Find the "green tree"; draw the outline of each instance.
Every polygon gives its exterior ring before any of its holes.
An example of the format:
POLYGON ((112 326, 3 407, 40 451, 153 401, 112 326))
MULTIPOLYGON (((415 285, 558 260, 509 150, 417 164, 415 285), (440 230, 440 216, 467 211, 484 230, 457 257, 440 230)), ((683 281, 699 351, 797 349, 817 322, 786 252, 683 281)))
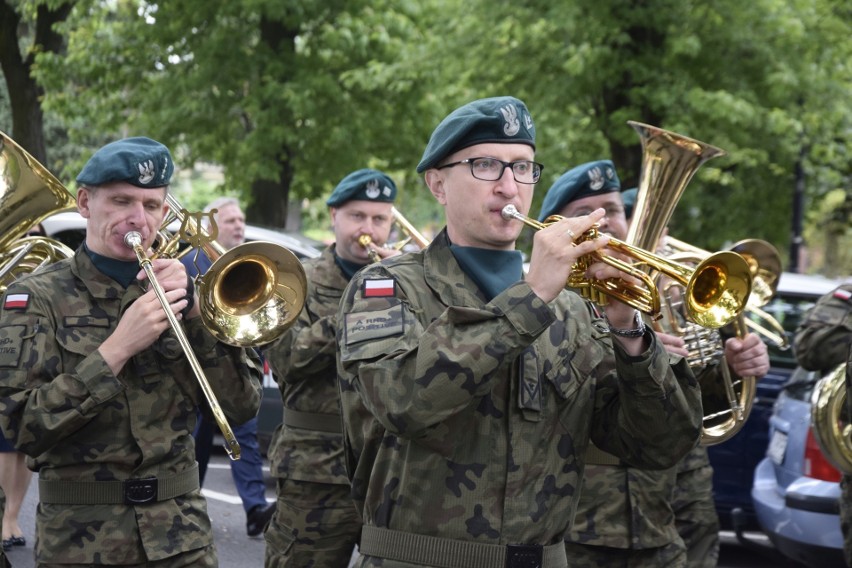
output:
POLYGON ((122 1, 115 3, 81 2, 64 27, 70 46, 66 57, 42 56, 38 76, 48 90, 47 105, 77 123, 69 126, 72 138, 84 145, 92 145, 91 132, 129 132, 153 136, 176 149, 177 159, 184 165, 203 160, 223 165, 225 177, 224 191, 240 191, 248 203, 247 215, 256 223, 280 227, 287 225, 287 207, 294 199, 324 195, 348 172, 367 165, 391 170, 409 168, 422 144, 418 111, 428 106, 427 87, 414 72, 393 62, 406 59, 405 51, 415 45, 423 19, 421 4, 394 1, 309 3, 272 0, 200 0, 157 4, 122 1))
POLYGON ((2 127, 6 133, 44 165, 49 166, 45 141, 45 130, 44 115, 41 104, 45 89, 35 80, 32 72, 36 56, 40 53, 60 54, 64 48, 64 38, 56 32, 54 26, 66 18, 73 6, 74 1, 33 2, 25 0, 4 0, 0 5, 0 65, 5 79, 10 125, 2 127))

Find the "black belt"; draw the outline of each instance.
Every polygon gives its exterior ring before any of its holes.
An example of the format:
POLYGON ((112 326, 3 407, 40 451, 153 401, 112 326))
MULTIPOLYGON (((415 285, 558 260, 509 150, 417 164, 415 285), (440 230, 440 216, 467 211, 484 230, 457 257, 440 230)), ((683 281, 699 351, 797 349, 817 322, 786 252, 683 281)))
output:
POLYGON ((365 525, 362 529, 359 550, 360 554, 396 561, 416 563, 444 568, 568 568, 564 541, 549 546, 533 545, 499 545, 470 542, 391 530, 365 525))
POLYGON ((72 481, 39 479, 39 500, 44 503, 82 505, 104 505, 115 504, 140 505, 172 499, 198 489, 200 486, 197 462, 190 468, 172 476, 160 477, 137 478, 120 481, 72 481))
POLYGON ((342 433, 341 416, 337 414, 327 414, 303 412, 285 408, 283 415, 283 422, 286 426, 304 429, 333 433, 342 433))

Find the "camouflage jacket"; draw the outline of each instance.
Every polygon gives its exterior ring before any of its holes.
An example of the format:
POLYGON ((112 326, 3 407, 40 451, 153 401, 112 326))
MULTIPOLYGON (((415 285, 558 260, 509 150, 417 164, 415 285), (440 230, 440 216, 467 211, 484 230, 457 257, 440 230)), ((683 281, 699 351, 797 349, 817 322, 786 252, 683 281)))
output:
MULTIPOLYGON (((627 465, 595 464, 587 463, 584 476, 576 515, 572 529, 566 536, 566 541, 593 546, 602 546, 621 549, 644 549, 662 547, 679 539, 672 503, 678 475, 682 472, 686 472, 709 465, 709 457, 704 446, 698 445, 685 455, 675 467, 663 470, 650 470, 631 467, 627 465)), ((718 371, 712 367, 704 370, 699 377, 700 384, 720 380, 718 371)))
POLYGON ((550 306, 541 301, 524 281, 518 281, 488 303, 452 256, 444 230, 425 251, 411 253, 370 265, 355 276, 345 291, 338 316, 338 365, 348 470, 357 507, 365 524, 407 532, 495 544, 553 544, 561 541, 574 515, 588 440, 640 467, 669 468, 696 443, 700 425, 699 389, 687 364, 674 367, 650 330, 650 348, 640 356, 628 357, 619 345, 614 347, 603 321, 592 317, 584 299, 565 290, 550 306))
MULTIPOLYGON (((348 280, 334 260, 334 246, 330 246, 318 258, 304 261, 304 266, 308 282, 307 298, 303 310, 295 323, 265 354, 276 376, 282 396, 285 416, 288 410, 334 416, 339 420, 336 360, 337 309, 348 280)), ((271 471, 274 476, 299 480, 348 485, 343 459, 342 434, 299 428, 283 424, 275 433, 270 451, 271 471)))
MULTIPOLYGON (((197 422, 196 409, 202 399, 198 382, 172 331, 168 330, 151 348, 133 357, 116 377, 96 349, 112 332, 123 312, 144 290, 136 283, 125 289, 97 270, 81 248, 74 256, 18 280, 7 289, 0 320, 0 424, 9 441, 29 456, 29 465, 43 480, 106 481, 154 476, 169 477, 196 465, 192 433, 197 422)), ((36 526, 37 536, 36 561, 44 563, 145 563, 209 545, 213 539, 204 496, 197 490, 177 498, 134 507, 125 505, 66 505, 39 503, 36 526)), ((260 383, 249 374, 243 350, 218 343, 197 318, 186 323, 187 337, 226 415, 237 425, 250 419, 259 411, 260 383)))
POLYGON ((800 365, 808 370, 829 371, 846 361, 852 341, 852 284, 844 284, 821 298, 817 303, 806 315, 796 332, 793 345, 797 359, 800 365))

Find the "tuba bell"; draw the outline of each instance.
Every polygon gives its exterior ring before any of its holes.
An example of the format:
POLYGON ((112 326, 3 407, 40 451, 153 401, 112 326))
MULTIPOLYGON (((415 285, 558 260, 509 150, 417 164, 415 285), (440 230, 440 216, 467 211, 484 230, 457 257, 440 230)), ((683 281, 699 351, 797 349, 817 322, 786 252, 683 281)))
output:
POLYGON ((852 417, 850 417, 847 388, 847 364, 842 364, 818 381, 812 394, 811 403, 811 421, 814 437, 828 460, 843 473, 852 475, 852 417))
POLYGON ((33 272, 48 264, 73 255, 73 251, 58 240, 37 236, 25 237, 26 232, 33 226, 41 222, 50 215, 75 208, 75 198, 59 180, 31 155, 4 133, 0 132, 0 228, 0 294, 18 277, 33 272))
MULTIPOLYGON (((643 153, 636 202, 626 241, 634 246, 656 251, 682 193, 696 172, 706 161, 725 154, 724 150, 694 139, 639 122, 628 121, 639 135, 643 153)), ((700 442, 705 445, 714 445, 728 439, 741 429, 751 410, 756 391, 755 377, 750 377, 734 382, 724 361, 724 348, 718 331, 688 317, 683 287, 662 274, 649 271, 656 281, 658 289, 665 291, 661 295, 663 317, 653 324, 656 330, 683 337, 690 352, 689 364, 695 370, 719 363, 727 407, 718 410, 704 397, 705 413, 700 442)), ((683 245, 689 248, 686 255, 675 255, 664 250, 662 254, 671 260, 698 266, 713 254, 683 245)), ((745 318, 740 310, 732 320, 739 330, 743 330, 745 318)), ((754 282, 754 270, 748 259, 738 254, 745 262, 754 282)), ((751 298, 752 285, 747 298, 751 298)))
POLYGON ((259 347, 274 341, 295 323, 304 305, 307 293, 307 278, 300 261, 289 249, 274 243, 262 241, 247 242, 226 251, 215 239, 217 232, 211 218, 211 232, 201 226, 200 214, 191 214, 170 194, 165 197, 170 210, 161 226, 153 257, 178 257, 193 251, 203 250, 213 264, 206 273, 198 277, 196 282, 202 320, 209 331, 221 342, 238 347, 259 347), (173 221, 181 221, 179 232, 171 233, 167 228, 173 221), (190 243, 189 249, 180 250, 181 241, 190 243))

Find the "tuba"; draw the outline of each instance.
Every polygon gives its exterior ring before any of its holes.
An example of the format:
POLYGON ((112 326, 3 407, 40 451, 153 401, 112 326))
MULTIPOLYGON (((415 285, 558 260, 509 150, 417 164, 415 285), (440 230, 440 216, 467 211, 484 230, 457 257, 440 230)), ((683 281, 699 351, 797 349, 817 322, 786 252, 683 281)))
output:
POLYGON ((0 294, 18 277, 37 270, 43 266, 73 255, 73 250, 55 239, 39 236, 25 237, 26 232, 33 226, 41 222, 50 215, 75 208, 75 197, 38 161, 4 133, 0 131, 0 211, 4 212, 0 218, 0 294))
POLYGON ((307 277, 300 261, 289 249, 274 243, 261 241, 247 242, 226 251, 215 239, 217 232, 212 216, 216 210, 210 212, 211 228, 209 232, 200 225, 200 214, 190 214, 170 193, 166 199, 170 209, 162 224, 155 248, 154 257, 179 257, 193 250, 202 250, 213 263, 207 272, 197 278, 200 312, 205 326, 220 342, 239 347, 259 347, 274 341, 293 325, 301 312, 307 296, 307 277), (176 220, 182 223, 178 232, 170 233, 166 227, 176 220), (190 248, 179 251, 181 241, 189 242, 190 248))
MULTIPOLYGON (((721 149, 681 135, 639 122, 629 121, 640 137, 643 153, 636 202, 626 241, 635 246, 652 250, 656 250, 680 197, 697 170, 708 160, 726 154, 721 149)), ((716 329, 711 329, 689 317, 682 286, 661 273, 650 272, 661 292, 662 318, 654 324, 656 330, 680 336, 684 339, 690 352, 689 363, 696 370, 719 362, 727 407, 717 410, 705 399, 705 412, 701 441, 705 445, 717 444, 731 437, 742 428, 751 410, 756 392, 755 377, 746 377, 735 384, 723 359, 724 351, 721 337, 716 329)), ((662 253, 672 260, 700 265, 713 255, 678 241, 687 254, 662 253)), ((734 321, 739 333, 744 333, 745 319, 740 310, 729 322, 734 321)), ((755 279, 754 264, 741 255, 737 255, 745 261, 753 283, 755 279)), ((748 294, 750 300, 754 283, 748 294)))
POLYGON ((842 364, 818 381, 814 389, 811 400, 811 422, 814 435, 823 452, 832 464, 845 474, 852 474, 852 419, 849 412, 847 386, 847 364, 842 364))

